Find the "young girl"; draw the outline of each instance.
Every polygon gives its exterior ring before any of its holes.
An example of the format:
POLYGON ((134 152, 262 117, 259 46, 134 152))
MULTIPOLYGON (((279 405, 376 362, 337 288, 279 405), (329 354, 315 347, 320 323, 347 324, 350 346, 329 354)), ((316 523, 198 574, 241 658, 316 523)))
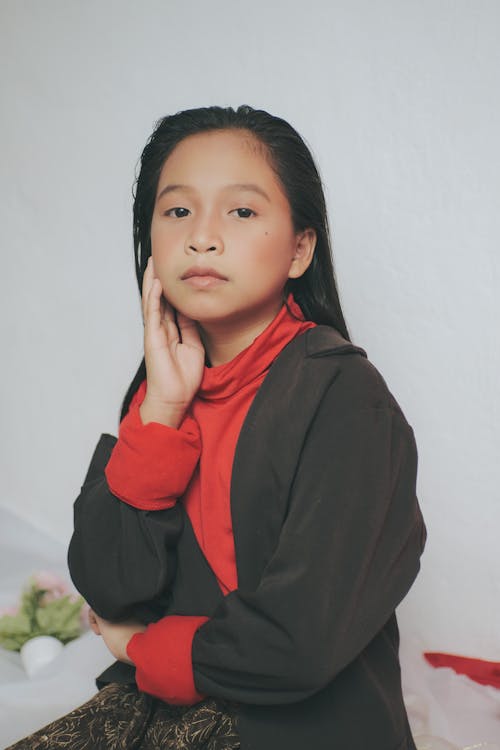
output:
POLYGON ((185 111, 160 120, 143 152, 134 205, 135 265, 143 306, 145 356, 123 402, 118 439, 102 434, 75 506, 75 529, 68 556, 73 582, 92 607, 91 623, 117 661, 98 678, 99 694, 85 705, 12 747, 22 748, 207 748, 211 750, 414 750, 402 697, 395 611, 416 577, 426 534, 415 493, 417 457, 413 434, 392 394, 362 349, 351 344, 338 298, 332 265, 325 202, 319 175, 307 146, 288 122, 244 105, 236 109, 213 107, 185 111))

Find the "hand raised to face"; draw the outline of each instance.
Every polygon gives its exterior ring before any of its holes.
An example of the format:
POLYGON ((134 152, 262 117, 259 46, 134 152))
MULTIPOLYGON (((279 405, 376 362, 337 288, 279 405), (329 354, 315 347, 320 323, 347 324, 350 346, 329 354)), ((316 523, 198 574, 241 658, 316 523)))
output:
POLYGON ((163 295, 160 281, 155 276, 153 260, 150 255, 143 278, 142 293, 142 305, 144 325, 144 349, 147 378, 147 389, 145 398, 140 408, 141 418, 144 423, 155 421, 177 428, 201 383, 205 359, 205 351, 197 329, 196 323, 179 312, 175 312, 163 295))

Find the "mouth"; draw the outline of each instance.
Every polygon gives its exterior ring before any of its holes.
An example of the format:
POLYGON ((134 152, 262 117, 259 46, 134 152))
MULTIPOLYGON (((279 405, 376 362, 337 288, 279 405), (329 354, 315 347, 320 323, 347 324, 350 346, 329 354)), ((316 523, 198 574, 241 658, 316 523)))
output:
POLYGON ((181 277, 180 276, 181 280, 198 279, 216 280, 227 281, 227 277, 219 273, 216 269, 197 266, 189 268, 181 277))

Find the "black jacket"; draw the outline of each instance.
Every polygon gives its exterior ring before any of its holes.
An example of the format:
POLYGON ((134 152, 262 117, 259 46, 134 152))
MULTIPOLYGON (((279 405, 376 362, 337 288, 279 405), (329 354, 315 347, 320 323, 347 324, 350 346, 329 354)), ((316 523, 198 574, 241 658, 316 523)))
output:
MULTIPOLYGON (((195 683, 201 693, 238 702, 241 750, 414 750, 401 693, 397 624, 394 612, 416 577, 425 540, 425 529, 415 492, 417 456, 413 433, 381 376, 367 359, 364 351, 345 341, 335 329, 320 325, 295 338, 278 356, 253 401, 238 439, 232 472, 231 503, 239 589, 223 597, 181 504, 164 511, 138 511, 110 494, 103 472, 116 438, 102 434, 75 507, 75 529, 69 551, 70 572, 76 586, 98 614, 111 620, 133 614, 149 622, 165 614, 210 615, 210 619, 195 634, 192 652, 195 683)), ((116 662, 98 681, 133 680, 133 668, 116 662)))

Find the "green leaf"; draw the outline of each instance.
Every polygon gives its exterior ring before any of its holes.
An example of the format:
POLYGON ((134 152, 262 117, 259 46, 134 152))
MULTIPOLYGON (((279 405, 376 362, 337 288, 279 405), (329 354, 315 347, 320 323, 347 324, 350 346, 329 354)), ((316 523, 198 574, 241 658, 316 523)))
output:
POLYGON ((6 649, 11 650, 18 651, 26 641, 33 637, 32 629, 30 620, 25 613, 21 612, 15 615, 5 615, 0 618, 0 646, 6 649))
POLYGON ((19 650, 26 641, 39 635, 51 635, 61 640, 64 644, 78 637, 82 631, 80 615, 84 601, 82 597, 74 598, 70 594, 45 602, 46 591, 37 587, 36 582, 32 579, 22 592, 19 612, 15 615, 5 615, 0 618, 0 646, 10 650, 19 650))
POLYGON ((70 596, 69 595, 53 600, 37 610, 36 615, 36 626, 39 631, 44 634, 53 636, 66 643, 80 635, 81 631, 80 613, 84 601, 81 597, 75 601, 72 601, 70 596))

